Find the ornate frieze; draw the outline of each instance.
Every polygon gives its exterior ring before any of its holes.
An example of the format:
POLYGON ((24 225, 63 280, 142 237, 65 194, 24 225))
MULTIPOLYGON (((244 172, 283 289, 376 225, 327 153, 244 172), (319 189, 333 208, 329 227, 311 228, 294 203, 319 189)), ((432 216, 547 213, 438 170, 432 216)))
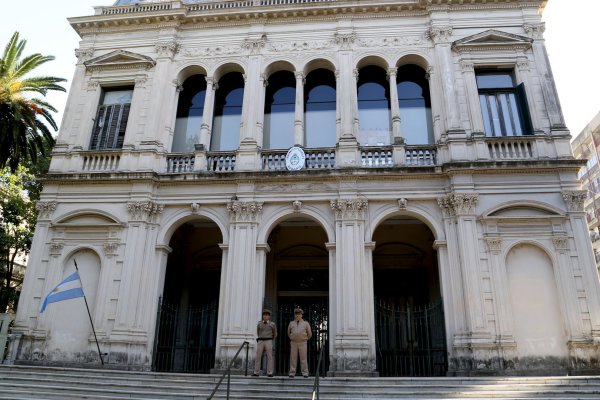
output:
POLYGON ((330 205, 335 214, 335 219, 364 219, 366 210, 368 209, 368 201, 365 199, 336 199, 330 201, 330 205))
POLYGON ((588 193, 584 190, 579 190, 577 191, 563 191, 562 194, 564 200, 567 207, 568 211, 573 212, 584 212, 584 203, 588 193))
POLYGON ((569 247, 568 238, 567 236, 552 236, 552 241, 554 245, 556 250, 568 250, 569 247))
POLYGON ((164 205, 156 203, 152 201, 144 201, 140 202, 127 202, 127 211, 129 212, 131 221, 156 222, 158 216, 162 213, 164 209, 164 205))
POLYGON ((290 53, 299 52, 328 49, 332 48, 335 44, 335 40, 307 40, 303 41, 279 42, 269 42, 267 48, 270 52, 281 53, 290 53))
POLYGON ((446 217, 461 215, 466 215, 473 214, 478 200, 478 193, 458 193, 454 192, 445 196, 438 198, 438 204, 446 217))
POLYGON ((54 201, 46 202, 38 201, 36 204, 36 209, 38 212, 38 218, 41 219, 50 219, 56 209, 57 203, 54 201))
POLYGON ((397 37, 382 37, 362 39, 357 39, 357 44, 362 47, 372 48, 389 47, 421 46, 425 44, 422 36, 399 36, 397 37))
POLYGON ((434 43, 449 42, 451 38, 452 34, 452 27, 448 26, 431 26, 426 33, 426 38, 434 43))
POLYGON ((227 209, 229 213, 230 217, 230 223, 236 223, 245 222, 258 223, 262 214, 263 204, 262 202, 248 201, 241 201, 235 200, 227 203, 227 209))

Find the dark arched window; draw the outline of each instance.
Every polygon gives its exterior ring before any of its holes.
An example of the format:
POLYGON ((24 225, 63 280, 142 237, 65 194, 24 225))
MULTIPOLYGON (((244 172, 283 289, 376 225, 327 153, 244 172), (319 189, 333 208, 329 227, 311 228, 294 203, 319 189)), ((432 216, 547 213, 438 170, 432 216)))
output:
POLYGON ((359 133, 358 141, 362 146, 378 146, 390 144, 391 128, 389 86, 387 79, 386 71, 382 68, 375 66, 367 66, 359 70, 359 78, 357 86, 358 91, 359 133))
POLYGON ((199 143, 199 139, 203 113, 206 90, 206 81, 204 75, 193 75, 185 80, 183 84, 183 90, 179 95, 173 143, 171 151, 176 152, 190 152, 194 151, 194 145, 199 143))
POLYGON ((305 143, 306 147, 334 147, 336 143, 336 82, 334 72, 324 69, 316 69, 307 75, 304 88, 305 112, 305 143))
POLYGON ((268 84, 266 91, 264 111, 263 146, 266 149, 286 149, 294 146, 295 100, 295 78, 293 73, 288 71, 280 71, 273 74, 269 77, 268 84))
POLYGON ((426 77, 426 72, 418 66, 414 65, 406 65, 399 68, 397 72, 397 83, 398 97, 402 136, 407 144, 434 144, 434 139, 431 110, 431 104, 429 87, 429 83, 426 77))
POLYGON ((242 74, 237 72, 232 72, 224 75, 219 81, 219 85, 215 95, 215 102, 211 143, 210 149, 214 151, 219 151, 236 150, 239 146, 239 142, 242 112, 244 89, 244 80, 242 74))

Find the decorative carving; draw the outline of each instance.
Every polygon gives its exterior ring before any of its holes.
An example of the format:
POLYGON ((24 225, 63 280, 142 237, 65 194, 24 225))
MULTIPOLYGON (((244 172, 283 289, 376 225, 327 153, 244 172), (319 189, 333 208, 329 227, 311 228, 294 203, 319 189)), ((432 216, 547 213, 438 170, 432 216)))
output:
POLYGON ((332 48, 335 42, 332 40, 313 40, 311 41, 304 41, 282 42, 269 42, 267 50, 278 53, 283 52, 299 52, 319 50, 328 49, 332 48))
POLYGON ((200 205, 197 203, 191 203, 191 205, 190 205, 192 213, 198 213, 200 209, 200 205))
POLYGON ((267 42, 267 37, 263 34, 260 38, 256 38, 250 39, 249 38, 245 39, 242 45, 243 48, 249 52, 249 54, 259 54, 261 51, 265 46, 267 42))
POLYGON ((155 50, 159 57, 167 57, 171 58, 176 54, 179 48, 178 42, 174 40, 165 41, 159 42, 155 44, 155 50))
POLYGON ((524 51, 530 48, 531 46, 532 39, 524 36, 512 34, 507 32, 491 29, 453 41, 452 48, 453 50, 459 52, 488 51, 517 50, 524 51))
POLYGON ((180 80, 176 79, 173 79, 172 82, 175 87, 177 92, 182 92, 184 89, 183 84, 180 80))
POLYGON ((569 240, 567 236, 552 236, 552 241, 557 251, 558 250, 568 250, 569 246, 568 240, 569 240))
POLYGON ((146 69, 150 69, 155 65, 155 61, 150 57, 140 54, 123 50, 117 50, 88 60, 84 62, 86 70, 90 71, 134 69, 135 70, 146 69))
POLYGON ((38 201, 36 204, 36 209, 38 212, 38 218, 41 219, 50 219, 56 208, 57 204, 55 201, 45 202, 38 201))
POLYGON ((382 37, 362 39, 357 40, 358 45, 362 47, 376 48, 385 47, 397 47, 416 46, 420 46, 424 44, 423 38, 418 36, 403 36, 399 37, 382 37))
POLYGON ((405 210, 407 209, 407 205, 408 201, 406 198, 401 198, 399 199, 398 200, 399 209, 401 210, 405 210))
POLYGON ((472 214, 474 213, 476 204, 478 200, 478 193, 458 193, 454 192, 442 197, 438 198, 438 204, 442 209, 444 216, 449 217, 459 215, 472 214))
POLYGON ((365 199, 337 199, 335 200, 331 200, 330 203, 331 208, 335 213, 336 219, 364 219, 364 215, 368 207, 368 201, 365 199))
POLYGON ((235 200, 227 203, 227 209, 230 215, 230 223, 236 223, 245 222, 258 223, 259 220, 262 213, 263 206, 263 202, 257 202, 251 201, 247 202, 243 201, 235 200))
POLYGON ((564 200, 567 206, 568 211, 573 212, 584 212, 584 203, 588 193, 584 190, 579 190, 577 191, 563 191, 562 194, 564 200))
POLYGON ((452 35, 452 27, 448 26, 431 26, 426 33, 426 38, 434 43, 449 42, 452 35))
POLYGON ((119 247, 119 243, 117 242, 105 242, 103 245, 104 250, 107 256, 108 255, 116 255, 119 247))
POLYGON ((339 33, 335 33, 334 38, 335 43, 343 50, 347 50, 350 49, 356 40, 356 35, 354 32, 346 33, 341 33, 337 32, 339 33))
POLYGON ((474 72, 474 63, 470 61, 462 60, 460 62, 461 69, 463 73, 470 73, 474 72))
POLYGON ((64 242, 54 241, 55 242, 51 242, 50 245, 49 251, 50 255, 54 255, 56 256, 60 255, 64 247, 64 242))
POLYGON ((295 200, 292 204, 292 206, 295 212, 300 212, 301 210, 303 205, 301 201, 297 200, 295 200))
POLYGON ((95 80, 89 80, 87 83, 87 90, 90 91, 94 91, 98 88, 100 84, 99 81, 94 79, 95 80))
POLYGON ((141 87, 145 87, 145 85, 147 81, 147 76, 139 76, 135 78, 134 84, 136 88, 141 87))
POLYGON ((497 237, 486 237, 485 240, 489 251, 492 252, 496 253, 501 251, 502 239, 503 238, 497 237))
POLYGON ((186 48, 181 52, 187 57, 206 57, 223 56, 236 54, 237 55, 242 53, 243 48, 239 45, 235 45, 231 46, 216 46, 212 47, 190 48, 186 48))
POLYGON ((528 35, 534 39, 542 39, 545 31, 545 23, 541 23, 539 24, 525 24, 524 23, 523 28, 527 35, 528 35))
POLYGON ((94 49, 92 48, 78 48, 80 49, 75 49, 75 55, 78 60, 78 64, 79 63, 86 61, 92 57, 94 53, 94 49))
POLYGON ((530 64, 528 59, 526 58, 519 58, 516 63, 518 71, 529 71, 530 69, 530 64))
POLYGON ((434 70, 433 66, 428 66, 426 70, 426 75, 425 75, 427 80, 430 81, 432 76, 434 72, 434 70))
POLYGON ((156 203, 152 201, 144 201, 140 202, 127 202, 127 209, 130 215, 130 220, 137 221, 156 222, 157 217, 162 213, 164 209, 164 205, 156 203))

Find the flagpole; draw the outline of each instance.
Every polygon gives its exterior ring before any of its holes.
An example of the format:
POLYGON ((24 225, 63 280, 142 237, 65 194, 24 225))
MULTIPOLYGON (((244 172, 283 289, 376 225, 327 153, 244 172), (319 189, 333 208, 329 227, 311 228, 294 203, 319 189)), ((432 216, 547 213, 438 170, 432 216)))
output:
POLYGON ((82 287, 82 291, 85 304, 86 308, 89 318, 93 332, 98 352, 100 359, 102 365, 104 365, 103 357, 102 356, 95 330, 93 322, 89 308, 85 293, 83 290, 83 283, 82 283, 77 264, 75 258, 74 260, 75 268, 78 273, 77 275, 82 287))

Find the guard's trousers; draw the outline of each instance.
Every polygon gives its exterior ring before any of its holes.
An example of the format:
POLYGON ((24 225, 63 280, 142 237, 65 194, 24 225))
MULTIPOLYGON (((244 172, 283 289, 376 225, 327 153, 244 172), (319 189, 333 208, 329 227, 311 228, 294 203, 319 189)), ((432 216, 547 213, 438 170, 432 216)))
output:
POLYGON ((257 374, 261 371, 261 364, 263 352, 267 352, 267 374, 272 375, 274 370, 273 355, 273 340, 262 340, 257 342, 257 349, 255 361, 254 373, 257 374))
POLYGON ((307 355, 307 341, 296 342, 292 341, 290 343, 291 347, 290 364, 289 376, 295 376, 296 372, 296 368, 299 354, 301 366, 301 371, 303 376, 308 376, 309 372, 308 370, 307 355))

